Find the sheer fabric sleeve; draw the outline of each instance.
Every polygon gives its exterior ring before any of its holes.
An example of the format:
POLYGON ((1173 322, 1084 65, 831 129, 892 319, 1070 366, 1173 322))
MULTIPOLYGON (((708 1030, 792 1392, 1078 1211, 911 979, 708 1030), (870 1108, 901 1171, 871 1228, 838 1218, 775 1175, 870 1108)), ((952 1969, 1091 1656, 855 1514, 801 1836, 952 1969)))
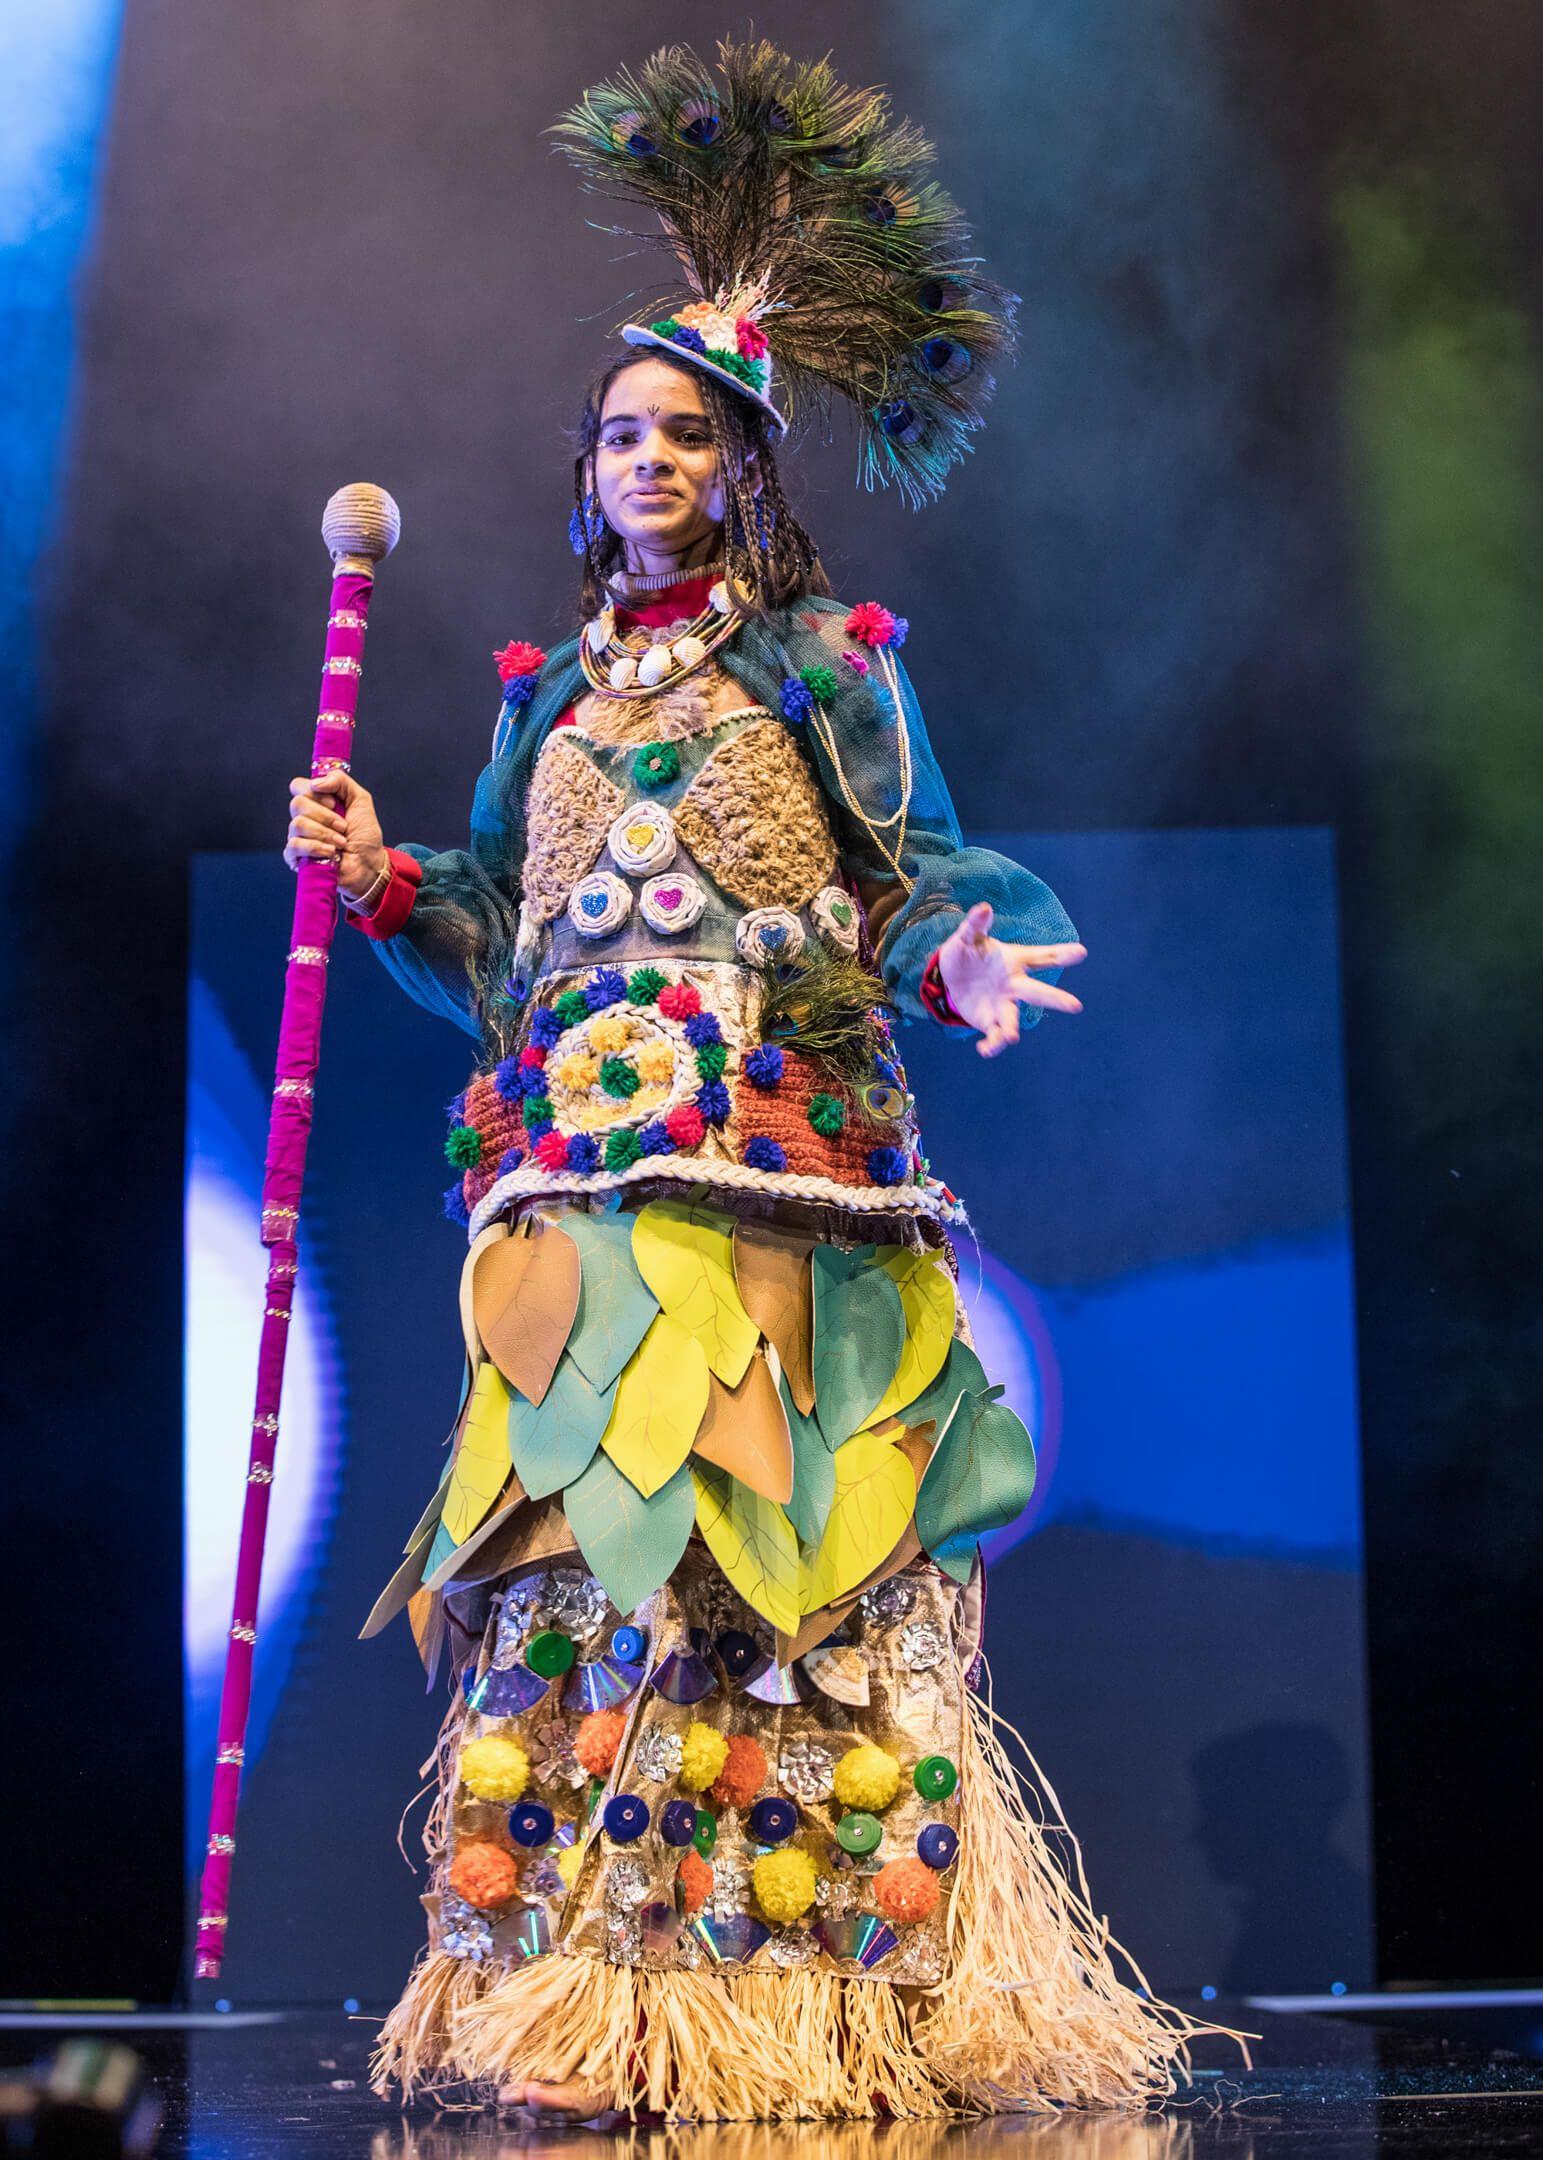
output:
MULTIPOLYGON (((1070 918, 1049 885, 1012 859, 989 849, 966 846, 908 674, 890 648, 864 649, 845 633, 845 606, 808 600, 789 612, 777 647, 782 681, 818 663, 829 668, 838 685, 805 722, 808 749, 833 810, 844 865, 865 896, 874 930, 878 968, 899 1009, 914 1017, 936 1017, 922 997, 922 977, 933 954, 974 903, 988 901, 994 910, 993 934, 1006 941, 1028 943, 1070 942, 1077 936, 1070 918), (870 662, 866 673, 853 668, 842 656, 854 650, 870 662)), ((1020 1011, 1024 1028, 1039 1023, 1043 1009, 1027 1006, 1020 1011)), ((1033 971, 1049 983, 1064 971, 1055 968, 1033 971)))

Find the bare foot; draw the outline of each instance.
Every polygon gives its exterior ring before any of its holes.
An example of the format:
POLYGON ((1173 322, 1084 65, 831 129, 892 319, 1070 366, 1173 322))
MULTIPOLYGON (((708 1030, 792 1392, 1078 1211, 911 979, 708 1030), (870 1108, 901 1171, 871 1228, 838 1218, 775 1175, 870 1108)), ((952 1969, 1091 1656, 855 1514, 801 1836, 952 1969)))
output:
POLYGON ((609 2111, 610 2103, 605 2095, 576 2084, 553 2084, 526 2082, 510 2084, 499 2088, 499 2104, 504 2107, 523 2107, 534 2113, 575 2121, 588 2121, 609 2111))

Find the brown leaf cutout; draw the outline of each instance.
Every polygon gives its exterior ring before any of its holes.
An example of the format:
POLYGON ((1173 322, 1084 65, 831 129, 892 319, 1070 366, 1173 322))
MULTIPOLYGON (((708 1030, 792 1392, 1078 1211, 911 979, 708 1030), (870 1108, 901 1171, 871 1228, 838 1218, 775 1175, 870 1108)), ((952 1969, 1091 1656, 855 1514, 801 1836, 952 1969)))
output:
POLYGON ((581 1266, 577 1248, 556 1226, 544 1224, 490 1245, 478 1258, 472 1288, 473 1315, 482 1342, 503 1376, 535 1405, 543 1401, 573 1324, 579 1299, 581 1266))
POLYGON ((510 1225, 504 1221, 497 1221, 484 1230, 469 1248, 464 1262, 459 1285, 459 1310, 467 1357, 474 1368, 481 1360, 485 1351, 479 1339, 474 1312, 473 1289, 477 1265, 484 1251, 490 1246, 506 1241, 510 1234, 510 1225))
POLYGON ((884 1560, 859 1584, 836 1601, 805 1617, 796 1635, 776 1634, 776 1662, 785 1666, 814 1647, 833 1631, 854 1607, 864 1592, 896 1573, 920 1556, 923 1549, 913 1520, 884 1560))
POLYGON ((812 1363, 813 1322, 809 1256, 814 1241, 751 1220, 736 1221, 733 1233, 733 1256, 736 1281, 745 1311, 777 1351, 795 1403, 803 1415, 812 1416, 815 1402, 812 1363))
POLYGON ((758 1351, 738 1386, 730 1389, 711 1373, 708 1403, 693 1444, 695 1454, 726 1471, 762 1497, 784 1506, 792 1497, 794 1472, 792 1443, 786 1414, 766 1357, 758 1351))

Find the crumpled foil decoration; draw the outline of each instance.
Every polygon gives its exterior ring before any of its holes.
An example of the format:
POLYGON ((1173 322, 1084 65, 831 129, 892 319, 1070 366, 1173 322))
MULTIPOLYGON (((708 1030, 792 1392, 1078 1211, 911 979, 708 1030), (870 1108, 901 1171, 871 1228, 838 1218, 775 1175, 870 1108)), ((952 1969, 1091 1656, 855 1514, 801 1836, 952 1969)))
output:
POLYGON ((670 1731, 654 1725, 644 1732, 633 1753, 632 1764, 637 1774, 646 1780, 659 1783, 671 1781, 678 1775, 682 1754, 682 1735, 677 1731, 670 1731))
POLYGON ((794 1739, 785 1743, 779 1760, 777 1776, 779 1786, 798 1800, 809 1803, 829 1796, 833 1789, 834 1758, 831 1752, 820 1744, 804 1739, 794 1739))

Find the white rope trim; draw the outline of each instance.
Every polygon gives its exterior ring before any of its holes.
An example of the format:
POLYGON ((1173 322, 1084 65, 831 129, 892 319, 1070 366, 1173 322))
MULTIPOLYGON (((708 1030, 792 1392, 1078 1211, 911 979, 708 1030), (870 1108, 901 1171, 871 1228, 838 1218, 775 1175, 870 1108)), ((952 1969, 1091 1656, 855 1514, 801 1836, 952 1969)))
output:
POLYGON ((510 1201, 534 1196, 605 1193, 631 1183, 662 1179, 747 1189, 769 1195, 829 1203, 849 1211, 913 1215, 960 1227, 969 1221, 962 1203, 948 1204, 934 1187, 847 1186, 827 1177, 766 1172, 739 1162, 683 1156, 641 1158, 623 1171, 586 1175, 548 1172, 539 1163, 527 1162, 495 1183, 473 1211, 468 1223, 468 1242, 473 1242, 510 1201))

